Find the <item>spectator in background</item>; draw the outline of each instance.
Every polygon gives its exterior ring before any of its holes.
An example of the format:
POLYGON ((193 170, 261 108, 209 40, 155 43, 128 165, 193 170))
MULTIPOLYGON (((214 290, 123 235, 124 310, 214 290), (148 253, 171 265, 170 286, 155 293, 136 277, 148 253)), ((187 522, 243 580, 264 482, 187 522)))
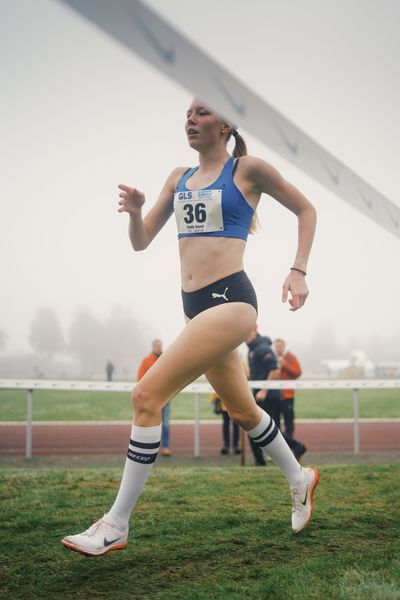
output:
MULTIPOLYGON (((257 381, 272 379, 277 379, 278 369, 278 365, 276 357, 272 347, 272 342, 270 338, 259 334, 255 326, 246 342, 249 349, 248 356, 248 360, 250 372, 250 380, 257 381)), ((270 415, 278 427, 280 422, 280 390, 253 389, 253 394, 260 408, 270 415)), ((298 461, 306 451, 306 446, 302 443, 290 437, 283 433, 285 440, 298 461)), ((255 466, 265 466, 266 462, 262 453, 249 436, 250 445, 252 449, 255 460, 255 466)))
POLYGON ((114 367, 113 363, 109 360, 106 364, 105 371, 106 369, 106 373, 107 381, 112 381, 113 377, 114 367))
MULTIPOLYGON (((274 342, 274 349, 276 354, 279 370, 277 378, 281 380, 286 380, 297 379, 302 373, 300 364, 295 355, 287 351, 285 353, 286 344, 284 340, 278 337, 274 342)), ((281 392, 280 415, 283 415, 285 426, 285 432, 289 437, 293 437, 294 427, 294 403, 295 391, 292 389, 283 389, 281 392)))
MULTIPOLYGON (((152 366, 161 355, 162 353, 162 341, 156 338, 152 343, 152 352, 146 357, 142 361, 139 367, 137 375, 137 380, 138 382, 152 366)), ((170 430, 169 426, 170 414, 170 402, 168 402, 162 410, 162 424, 161 447, 161 454, 168 457, 172 455, 169 447, 170 439, 170 430)))

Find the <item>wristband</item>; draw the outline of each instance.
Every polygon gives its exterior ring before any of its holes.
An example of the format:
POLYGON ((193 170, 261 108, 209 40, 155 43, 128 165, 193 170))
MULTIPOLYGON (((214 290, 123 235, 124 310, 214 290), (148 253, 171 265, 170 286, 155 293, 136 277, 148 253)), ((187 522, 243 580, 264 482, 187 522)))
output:
POLYGON ((298 268, 294 267, 293 267, 289 269, 292 271, 297 271, 301 273, 305 276, 308 274, 304 271, 298 268))

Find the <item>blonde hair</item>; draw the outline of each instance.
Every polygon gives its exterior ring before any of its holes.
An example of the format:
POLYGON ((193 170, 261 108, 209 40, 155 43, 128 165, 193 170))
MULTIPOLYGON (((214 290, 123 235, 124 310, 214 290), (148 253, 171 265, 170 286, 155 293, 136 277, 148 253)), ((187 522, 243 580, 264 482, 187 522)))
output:
MULTIPOLYGON (((234 148, 232 152, 233 157, 238 158, 242 157, 247 155, 247 146, 245 141, 239 133, 235 127, 228 132, 226 140, 228 142, 232 136, 235 138, 235 144, 234 148)), ((249 233, 254 234, 258 229, 260 224, 259 223, 258 217, 256 212, 255 212, 249 229, 249 233)))

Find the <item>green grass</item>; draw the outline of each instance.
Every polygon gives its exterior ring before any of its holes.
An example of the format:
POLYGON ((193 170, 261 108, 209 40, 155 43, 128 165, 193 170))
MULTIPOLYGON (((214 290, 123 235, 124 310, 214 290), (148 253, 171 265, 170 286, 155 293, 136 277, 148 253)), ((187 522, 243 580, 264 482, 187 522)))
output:
MULTIPOLYGON (((353 417, 353 394, 352 390, 299 390, 296 395, 296 416, 299 418, 349 418, 353 417)), ((365 418, 400 418, 400 393, 398 389, 366 389, 359 392, 359 405, 360 417, 365 418)))
POLYGON ((48 469, 30 470, 6 469, 1 472, 2 506, 2 546, 0 552, 0 588, 4 598, 46 598, 172 600, 256 600, 365 599, 394 600, 400 597, 400 576, 397 497, 399 469, 396 465, 321 468, 321 481, 315 493, 313 521, 299 536, 292 534, 290 528, 290 505, 287 483, 275 467, 268 468, 268 472, 249 468, 211 469, 154 469, 132 519, 128 548, 97 559, 88 558, 64 549, 59 540, 63 535, 83 530, 113 502, 120 477, 120 469, 48 469))
MULTIPOLYGON (((36 390, 33 395, 33 419, 41 421, 64 420, 131 420, 130 393, 108 392, 46 391, 36 390)), ((296 418, 351 418, 353 413, 353 400, 351 390, 300 390, 296 396, 296 418)), ((399 390, 394 389, 360 390, 360 417, 400 418, 400 398, 399 390)), ((26 392, 21 390, 0 390, 0 421, 24 421, 26 417, 26 392)), ((171 419, 194 419, 194 394, 180 394, 172 401, 171 419)), ((201 417, 204 419, 221 418, 213 414, 208 395, 201 395, 201 417)))

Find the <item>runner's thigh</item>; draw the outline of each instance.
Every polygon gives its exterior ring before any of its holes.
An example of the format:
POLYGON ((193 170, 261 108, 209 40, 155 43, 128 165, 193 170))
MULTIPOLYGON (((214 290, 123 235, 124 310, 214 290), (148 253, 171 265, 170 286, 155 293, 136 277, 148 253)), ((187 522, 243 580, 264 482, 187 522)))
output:
POLYGON ((149 396, 160 399, 160 402, 165 402, 174 396, 182 389, 217 363, 223 355, 230 353, 247 338, 256 320, 256 311, 252 306, 246 303, 232 303, 228 305, 220 305, 209 309, 199 314, 189 322, 177 338, 165 351, 144 376, 137 385, 149 396))

